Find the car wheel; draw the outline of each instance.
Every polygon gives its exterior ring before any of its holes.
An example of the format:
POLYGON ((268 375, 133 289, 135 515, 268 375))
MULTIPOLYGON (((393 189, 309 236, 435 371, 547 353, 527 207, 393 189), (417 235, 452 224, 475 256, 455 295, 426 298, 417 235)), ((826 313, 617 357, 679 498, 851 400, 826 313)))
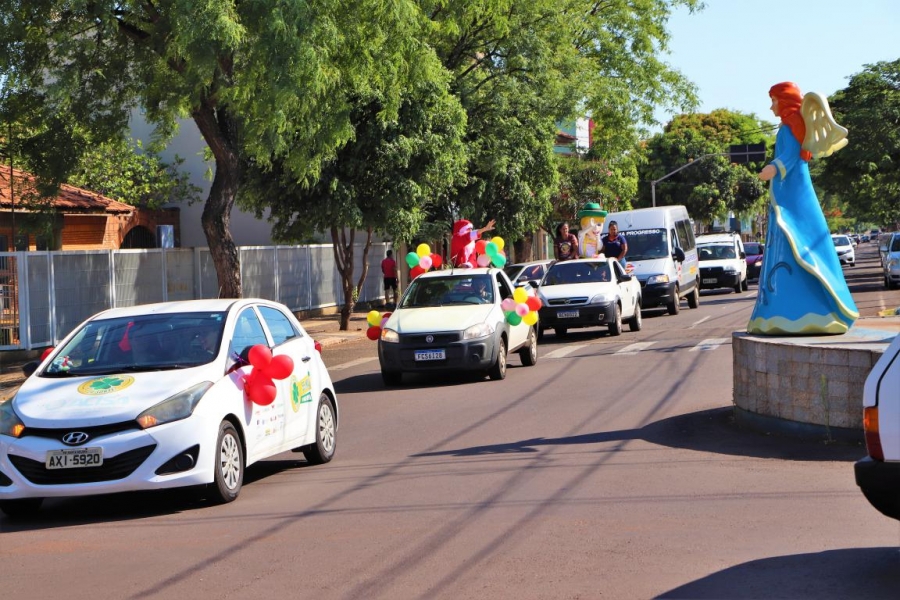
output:
POLYGON ((402 381, 402 372, 388 371, 382 370, 381 373, 384 385, 389 387, 401 385, 402 381))
POLYGON ((210 487, 212 493, 210 499, 214 503, 220 504, 234 501, 239 495, 242 485, 244 470, 244 458, 240 439, 236 430, 230 422, 224 421, 220 424, 215 453, 214 483, 210 487))
POLYGON ((334 455, 336 447, 336 437, 337 423, 332 402, 329 396, 323 393, 320 397, 316 415, 316 439, 315 443, 305 446, 302 451, 307 461, 311 464, 323 464, 331 461, 334 455))
POLYGON ((636 332, 641 331, 642 325, 641 302, 639 298, 635 307, 635 312, 631 319, 628 322, 630 331, 636 332))
POLYGON ((699 308, 700 298, 700 288, 698 283, 694 288, 691 294, 687 297, 688 303, 689 308, 694 309, 699 308))
POLYGON ((741 283, 741 287, 743 291, 747 291, 749 286, 748 285, 748 279, 746 278, 744 278, 741 283))
POLYGON ((734 291, 736 294, 740 294, 742 291, 742 285, 740 281, 733 287, 734 291))
POLYGON ((507 367, 507 348, 505 339, 501 338, 499 343, 498 356, 493 366, 489 370, 488 374, 491 380, 500 380, 505 379, 507 367))
POLYGON ((667 309, 669 315, 677 315, 680 310, 680 301, 679 290, 676 288, 673 301, 666 305, 667 309))
POLYGON ((617 336, 621 335, 622 331, 622 323, 621 310, 617 302, 613 307, 614 313, 612 322, 608 325, 609 332, 611 336, 617 336))
POLYGON ((563 337, 567 334, 567 328, 565 327, 555 327, 554 330, 556 336, 563 337))
POLYGON ((537 339, 538 341, 542 341, 544 336, 544 327, 539 324, 538 323, 537 330, 537 339))
POLYGON ((27 517, 33 515, 38 512, 43 502, 43 498, 23 498, 25 499, 4 500, 0 501, 0 510, 10 518, 27 517))
POLYGON ((533 366, 537 361, 538 356, 537 341, 537 335, 534 328, 530 328, 527 340, 525 345, 519 352, 519 354, 522 364, 526 366, 533 366))

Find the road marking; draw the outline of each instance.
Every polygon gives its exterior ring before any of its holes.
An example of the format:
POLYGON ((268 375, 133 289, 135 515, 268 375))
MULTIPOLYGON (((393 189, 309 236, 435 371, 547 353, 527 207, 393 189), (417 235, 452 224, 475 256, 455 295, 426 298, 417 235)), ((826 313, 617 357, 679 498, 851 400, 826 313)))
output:
POLYGON ((724 343, 729 340, 726 338, 708 338, 710 339, 705 339, 700 342, 695 346, 691 348, 690 352, 701 350, 714 350, 724 343))
POLYGON ((554 350, 544 356, 545 359, 551 359, 562 358, 574 352, 583 348, 587 347, 587 345, 570 345, 554 350))
POLYGON ((697 321, 689 327, 693 328, 702 323, 710 319, 712 317, 708 316, 697 321))
POLYGON ((614 353, 617 355, 634 355, 647 348, 655 344, 655 342, 644 342, 634 343, 627 346, 614 353))
POLYGON ((347 362, 339 365, 328 367, 328 371, 341 370, 353 367, 373 361, 378 359, 378 357, 366 357, 347 362))

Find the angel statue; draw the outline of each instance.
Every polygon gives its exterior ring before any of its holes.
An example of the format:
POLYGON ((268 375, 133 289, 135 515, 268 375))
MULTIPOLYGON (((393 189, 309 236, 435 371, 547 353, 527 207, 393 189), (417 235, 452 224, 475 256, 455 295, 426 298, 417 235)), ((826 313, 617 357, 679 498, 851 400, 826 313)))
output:
POLYGON ((771 109, 782 121, 776 137, 774 160, 759 173, 759 179, 771 182, 768 232, 757 300, 747 328, 749 333, 767 335, 810 335, 846 333, 859 315, 845 280, 829 230, 810 179, 808 160, 825 157, 847 145, 847 130, 836 123, 825 98, 812 92, 803 96, 795 83, 778 83, 770 89, 771 109))

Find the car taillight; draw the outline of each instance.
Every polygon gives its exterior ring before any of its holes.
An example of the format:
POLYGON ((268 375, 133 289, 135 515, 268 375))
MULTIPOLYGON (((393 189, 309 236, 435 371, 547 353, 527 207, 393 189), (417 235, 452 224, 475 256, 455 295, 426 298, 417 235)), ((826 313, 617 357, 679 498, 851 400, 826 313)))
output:
POLYGON ((880 440, 878 416, 878 407, 866 407, 864 410, 864 429, 866 446, 869 455, 873 460, 884 461, 884 454, 880 440))
POLYGON ((314 341, 314 346, 315 350, 321 354, 322 350, 322 346, 320 342, 316 341, 314 341))

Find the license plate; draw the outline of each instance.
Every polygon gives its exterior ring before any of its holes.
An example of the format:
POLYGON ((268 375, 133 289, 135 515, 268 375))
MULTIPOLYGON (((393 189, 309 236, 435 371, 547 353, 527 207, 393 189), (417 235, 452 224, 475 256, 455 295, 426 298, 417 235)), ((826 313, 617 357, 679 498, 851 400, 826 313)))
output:
POLYGON ((713 284, 717 283, 717 279, 715 278, 703 278, 701 283, 708 284, 713 284))
POLYGON ((415 352, 414 359, 417 361, 422 361, 445 360, 446 358, 445 350, 441 349, 440 350, 418 351, 415 352))
POLYGON ((102 448, 95 447, 93 448, 83 448, 48 451, 45 464, 47 469, 62 469, 92 467, 103 465, 102 448))
POLYGON ((579 310, 571 310, 569 311, 561 311, 557 312, 557 318, 575 318, 579 317, 579 310))

